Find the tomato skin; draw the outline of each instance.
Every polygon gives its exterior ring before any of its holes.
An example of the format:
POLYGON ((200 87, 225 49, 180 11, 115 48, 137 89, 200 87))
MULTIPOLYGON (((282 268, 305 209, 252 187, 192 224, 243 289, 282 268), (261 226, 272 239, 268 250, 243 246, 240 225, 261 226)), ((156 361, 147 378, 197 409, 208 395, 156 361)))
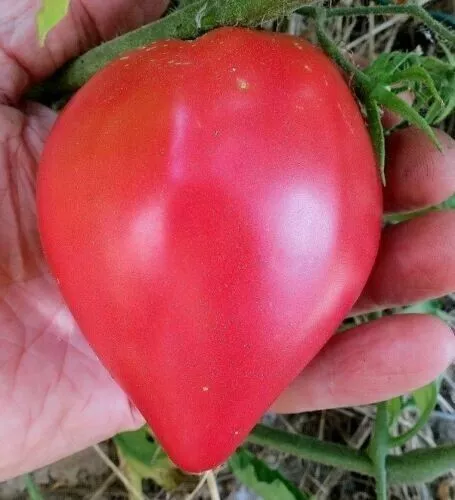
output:
POLYGON ((210 469, 225 460, 245 438, 248 432, 288 384, 320 350, 357 299, 372 268, 379 241, 382 210, 381 192, 372 145, 358 106, 340 72, 324 54, 305 41, 288 36, 235 28, 220 28, 193 42, 161 41, 123 56, 103 69, 76 94, 59 117, 45 148, 38 176, 38 211, 40 232, 45 254, 64 296, 81 329, 110 372, 141 411, 173 462, 192 473, 210 469))

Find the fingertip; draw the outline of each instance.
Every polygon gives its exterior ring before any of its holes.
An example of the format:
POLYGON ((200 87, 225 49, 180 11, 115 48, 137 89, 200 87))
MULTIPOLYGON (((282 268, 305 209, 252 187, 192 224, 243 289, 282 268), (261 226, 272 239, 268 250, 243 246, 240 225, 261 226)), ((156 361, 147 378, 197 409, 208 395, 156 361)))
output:
POLYGON ((416 331, 419 331, 421 335, 426 337, 425 340, 428 344, 428 348, 434 350, 435 360, 434 367, 440 367, 435 370, 434 379, 455 360, 455 334, 451 327, 439 317, 433 315, 413 314, 404 316, 412 317, 415 322, 416 331), (428 339, 429 332, 431 332, 431 337, 428 339))
POLYGON ((335 336, 274 404, 273 410, 282 413, 291 413, 374 403, 410 392, 435 380, 453 361, 455 350, 455 338, 450 328, 437 317, 418 314, 404 314, 385 317, 335 336))
POLYGON ((386 212, 407 211, 419 209, 438 204, 450 197, 455 191, 455 141, 443 131, 435 129, 435 133, 442 146, 442 152, 437 149, 425 132, 413 127, 393 132, 387 139, 387 161, 386 174, 387 184, 384 190, 384 208, 386 212))

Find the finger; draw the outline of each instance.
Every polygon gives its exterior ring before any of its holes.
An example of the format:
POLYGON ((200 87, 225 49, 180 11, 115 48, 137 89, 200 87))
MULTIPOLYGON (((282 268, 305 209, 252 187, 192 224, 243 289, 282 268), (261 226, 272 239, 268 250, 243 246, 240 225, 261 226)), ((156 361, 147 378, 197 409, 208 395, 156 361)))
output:
POLYGON ((41 3, 35 0, 15 0, 7 3, 7 8, 0 13, 0 66, 2 70, 0 77, 0 103, 15 102, 30 84, 45 78, 70 59, 85 51, 102 40, 106 40, 150 21, 162 14, 168 4, 168 0, 71 0, 69 13, 65 17, 47 36, 44 47, 40 46, 37 36, 35 18, 41 3))
POLYGON ((442 296, 455 290, 455 210, 436 213, 431 213, 384 229, 379 250, 374 268, 364 289, 361 296, 353 310, 359 312, 409 304, 442 296))
POLYGON ((391 317, 386 317, 335 336, 273 405, 272 410, 284 413, 292 413, 329 408, 352 406, 382 401, 413 390, 426 384, 435 379, 450 364, 455 353, 455 339, 450 329, 440 320, 431 316, 421 315, 403 315, 391 317))
POLYGON ((435 129, 434 131, 442 146, 442 151, 438 150, 424 132, 418 129, 411 127, 393 133, 387 140, 387 153, 388 157, 386 171, 387 184, 384 190, 384 208, 386 212, 407 211, 418 209, 441 203, 455 192, 455 141, 442 131, 435 129))

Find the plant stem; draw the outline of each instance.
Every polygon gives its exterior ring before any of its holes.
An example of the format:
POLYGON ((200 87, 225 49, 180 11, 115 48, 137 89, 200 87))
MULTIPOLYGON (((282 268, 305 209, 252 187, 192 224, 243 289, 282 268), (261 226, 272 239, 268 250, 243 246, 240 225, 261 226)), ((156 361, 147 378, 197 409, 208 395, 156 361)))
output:
POLYGON ((359 88, 366 90, 369 85, 369 78, 356 67, 350 60, 345 57, 338 47, 327 34, 324 27, 325 21, 327 17, 327 10, 320 8, 311 7, 311 10, 316 18, 316 34, 319 43, 324 50, 338 65, 346 74, 351 75, 354 79, 354 84, 359 88))
MULTIPOLYGON (((321 441, 316 438, 293 434, 261 425, 257 425, 247 439, 250 443, 268 447, 308 460, 374 477, 376 471, 373 462, 365 452, 357 451, 342 445, 321 441)), ((387 480, 392 484, 409 484, 430 481, 452 469, 455 463, 455 445, 434 447, 411 451, 398 456, 387 456, 386 461, 387 480)))
POLYGON ((427 482, 431 481, 454 468, 455 460, 455 445, 442 445, 437 447, 420 449, 408 452, 402 455, 389 455, 386 462, 389 482, 393 484, 407 484, 427 482))
POLYGON ((368 449, 368 453, 374 465, 376 482, 376 491, 378 500, 387 500, 387 478, 386 461, 388 453, 388 443, 389 439, 388 424, 388 417, 387 402, 382 402, 377 404, 377 411, 373 436, 368 449))
POLYGON ((293 434, 261 425, 257 425, 248 437, 249 442, 255 444, 272 447, 281 451, 309 460, 371 476, 374 475, 373 463, 365 453, 357 451, 342 445, 324 442, 318 439, 306 436, 293 434))
POLYGON ((433 212, 437 212, 447 210, 455 210, 455 195, 452 196, 439 205, 435 205, 427 208, 413 211, 394 214, 385 214, 383 218, 384 222, 395 223, 405 222, 406 221, 414 218, 420 216, 433 212))
POLYGON ((24 476, 26 488, 30 499, 33 500, 44 500, 44 498, 41 493, 35 482, 30 474, 25 474, 24 476))
POLYGON ((364 105, 367 116, 370 136, 376 152, 377 159, 379 170, 379 172, 383 186, 386 186, 385 165, 385 156, 386 156, 384 131, 381 119, 381 115, 379 107, 375 100, 371 98, 370 94, 364 92, 363 99, 364 105))

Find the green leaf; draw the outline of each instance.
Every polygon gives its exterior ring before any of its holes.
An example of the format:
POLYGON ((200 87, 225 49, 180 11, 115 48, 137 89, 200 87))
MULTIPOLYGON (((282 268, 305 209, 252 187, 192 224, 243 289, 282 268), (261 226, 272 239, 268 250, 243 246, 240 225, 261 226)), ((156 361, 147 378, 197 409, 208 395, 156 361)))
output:
POLYGON ((294 485, 280 474, 281 473, 268 467, 264 462, 245 449, 241 448, 230 458, 229 463, 231 470, 237 479, 254 492, 265 500, 308 500, 309 498, 294 485))
POLYGON ((144 479, 151 479, 168 491, 175 489, 183 482, 187 480, 193 481, 192 476, 187 476, 174 465, 167 456, 162 449, 152 438, 148 428, 146 426, 136 431, 127 432, 116 435, 113 439, 118 451, 119 455, 125 464, 127 473, 132 483, 136 484, 144 479))
POLYGON ((423 67, 419 66, 413 66, 406 69, 397 72, 391 77, 390 82, 393 83, 397 83, 406 81, 413 82, 421 82, 426 85, 429 91, 434 98, 441 106, 444 104, 440 95, 437 90, 434 82, 427 70, 423 67))
POLYGON ((427 56, 411 53, 393 52, 381 55, 364 71, 378 86, 387 87, 400 84, 400 88, 390 89, 396 94, 405 90, 410 91, 415 97, 412 107, 418 113, 422 115, 429 124, 438 124, 455 110, 455 59, 450 50, 441 43, 446 59, 427 56))
POLYGON ((50 30, 55 26, 64 18, 68 11, 70 0, 42 0, 42 8, 37 12, 36 22, 39 41, 41 45, 43 45, 46 37, 50 30))
POLYGON ((433 130, 424 118, 414 109, 408 104, 393 93, 385 88, 378 85, 372 90, 371 97, 377 100, 377 102, 394 112, 410 123, 423 130, 439 150, 441 148, 440 144, 433 130))
POLYGON ((146 425, 140 429, 136 431, 126 432, 118 434, 114 437, 115 444, 120 448, 122 452, 127 458, 131 458, 144 463, 150 463, 155 459, 160 447, 153 439, 146 425))
POLYGON ((435 381, 413 392, 412 396, 415 403, 421 414, 424 414, 428 412, 433 410, 435 405, 437 401, 437 397, 439 390, 439 384, 435 381))
POLYGON ((439 123, 455 111, 455 62, 452 55, 448 56, 448 62, 439 59, 427 57, 422 61, 422 65, 431 76, 438 92, 442 99, 443 104, 439 108, 435 106, 431 114, 426 110, 430 108, 429 104, 431 101, 425 93, 421 91, 416 93, 416 101, 415 106, 422 110, 426 119, 430 123, 435 124, 439 123))

